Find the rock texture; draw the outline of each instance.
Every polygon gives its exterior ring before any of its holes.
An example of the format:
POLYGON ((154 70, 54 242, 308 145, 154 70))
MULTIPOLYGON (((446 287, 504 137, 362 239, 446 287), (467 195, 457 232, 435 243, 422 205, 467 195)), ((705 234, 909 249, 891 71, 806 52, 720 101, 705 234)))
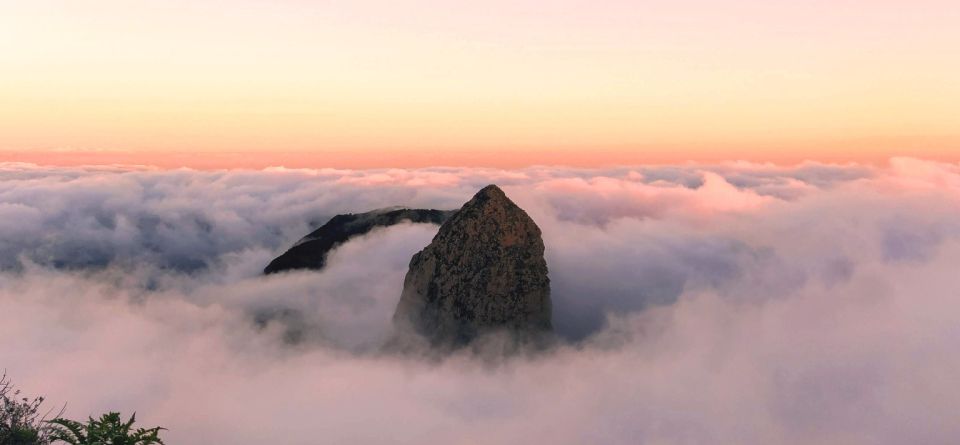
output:
POLYGON ((536 337, 551 330, 551 305, 548 273, 540 230, 533 220, 494 184, 484 188, 443 224, 431 244, 413 256, 404 283, 403 291, 394 316, 394 322, 401 331, 413 331, 425 337, 434 345, 462 345, 487 332, 507 330, 522 339, 536 337))
POLYGON ((455 211, 424 209, 391 208, 356 214, 344 214, 335 216, 325 224, 300 240, 285 253, 271 261, 264 271, 265 275, 289 270, 304 269, 320 270, 324 267, 328 253, 351 238, 365 234, 378 227, 385 227, 403 222, 443 224, 455 211))

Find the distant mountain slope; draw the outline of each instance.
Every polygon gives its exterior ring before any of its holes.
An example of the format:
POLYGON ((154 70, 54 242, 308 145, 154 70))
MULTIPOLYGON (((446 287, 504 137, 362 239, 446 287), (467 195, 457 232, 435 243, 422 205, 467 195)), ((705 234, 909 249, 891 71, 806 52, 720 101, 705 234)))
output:
POLYGON ((408 221, 415 223, 430 223, 439 225, 446 221, 455 211, 450 210, 391 208, 355 214, 343 214, 335 216, 322 226, 301 239, 283 254, 271 261, 264 271, 265 275, 289 270, 304 269, 318 270, 324 268, 328 252, 352 238, 365 234, 377 227, 385 227, 408 221))

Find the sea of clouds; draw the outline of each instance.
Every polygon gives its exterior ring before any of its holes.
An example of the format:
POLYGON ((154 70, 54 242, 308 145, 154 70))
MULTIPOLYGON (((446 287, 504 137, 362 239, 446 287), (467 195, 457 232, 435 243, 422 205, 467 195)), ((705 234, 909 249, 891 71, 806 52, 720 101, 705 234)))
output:
POLYGON ((144 426, 162 425, 169 444, 461 443, 788 444, 947 444, 960 435, 960 165, 897 157, 884 166, 805 164, 793 167, 740 163, 620 168, 592 170, 546 167, 504 171, 486 169, 193 171, 120 166, 59 168, 0 163, 0 365, 26 393, 48 396, 48 405, 67 404, 66 415, 76 419, 110 410, 134 413, 144 426), (555 328, 562 342, 543 354, 493 359, 464 351, 439 361, 377 352, 390 332, 390 321, 411 255, 429 243, 437 226, 406 224, 372 232, 333 251, 325 271, 260 275, 267 262, 334 214, 400 205, 452 210, 489 182, 499 184, 542 228, 552 286, 555 328))

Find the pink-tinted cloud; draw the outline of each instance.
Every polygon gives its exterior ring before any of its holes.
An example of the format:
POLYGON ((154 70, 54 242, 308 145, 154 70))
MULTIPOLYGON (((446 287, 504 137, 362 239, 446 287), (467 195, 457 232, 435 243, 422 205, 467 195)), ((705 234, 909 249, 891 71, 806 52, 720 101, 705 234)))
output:
POLYGON ((593 170, 538 168, 516 171, 458 169, 380 170, 165 171, 116 168, 52 169, 17 164, 0 167, 0 306, 2 310, 0 363, 26 392, 47 395, 52 403, 69 402, 67 415, 77 418, 107 410, 136 411, 142 423, 164 425, 168 443, 404 443, 746 443, 805 444, 948 443, 959 435, 960 395, 953 379, 960 364, 956 263, 960 262, 960 172, 957 165, 896 158, 887 168, 809 164, 791 168, 743 163, 593 170), (379 354, 410 256, 430 240, 436 226, 407 224, 373 232, 335 250, 325 271, 261 276, 259 271, 268 260, 332 214, 396 205, 453 209, 485 183, 498 182, 542 227, 552 282, 555 327, 564 341, 554 350, 535 357, 493 358, 461 353, 438 362, 379 354))

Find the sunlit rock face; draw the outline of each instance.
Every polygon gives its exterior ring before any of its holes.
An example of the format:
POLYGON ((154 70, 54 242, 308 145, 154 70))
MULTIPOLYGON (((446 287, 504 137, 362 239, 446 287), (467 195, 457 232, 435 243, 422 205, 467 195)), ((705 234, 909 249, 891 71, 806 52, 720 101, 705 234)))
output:
POLYGON ((399 331, 419 334, 433 345, 463 345, 486 333, 505 331, 520 339, 538 338, 551 331, 550 285, 540 229, 533 220, 494 184, 481 190, 443 224, 431 244, 413 256, 393 320, 399 331))

